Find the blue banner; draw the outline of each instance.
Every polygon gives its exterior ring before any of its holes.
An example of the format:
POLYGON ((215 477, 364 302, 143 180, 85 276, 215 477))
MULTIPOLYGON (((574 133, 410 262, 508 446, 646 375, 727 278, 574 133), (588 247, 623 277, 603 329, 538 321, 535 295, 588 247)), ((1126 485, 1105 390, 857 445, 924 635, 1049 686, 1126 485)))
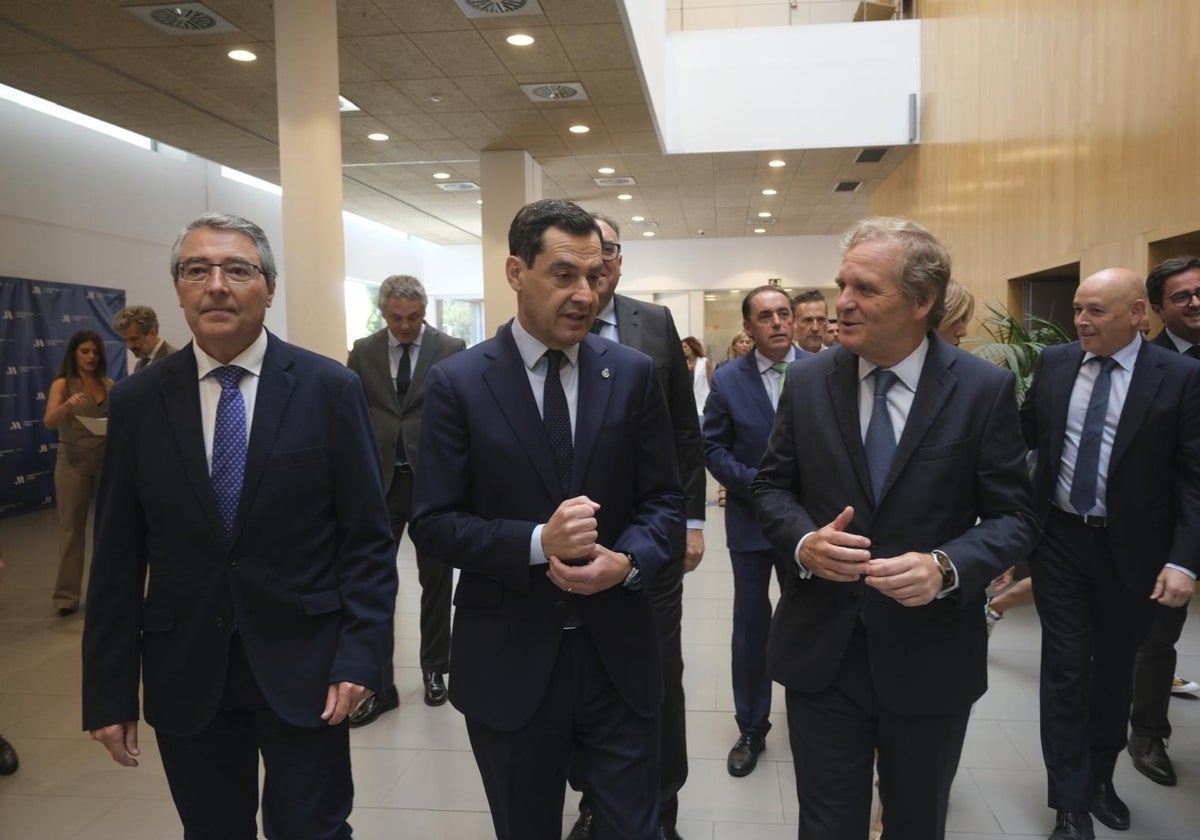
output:
POLYGON ((115 380, 126 373, 125 343, 111 326, 112 317, 125 306, 125 292, 117 289, 0 277, 0 518, 51 506, 54 502, 54 469, 58 434, 46 428, 43 421, 50 384, 60 368, 69 339, 77 330, 92 329, 104 337, 109 376, 115 380))

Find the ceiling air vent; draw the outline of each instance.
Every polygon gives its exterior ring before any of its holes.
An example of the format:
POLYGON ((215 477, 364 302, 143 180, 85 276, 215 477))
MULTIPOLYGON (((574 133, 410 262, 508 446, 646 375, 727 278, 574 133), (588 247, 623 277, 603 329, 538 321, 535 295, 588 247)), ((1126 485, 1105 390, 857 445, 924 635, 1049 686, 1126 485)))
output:
POLYGON ((466 182, 460 182, 438 183, 436 187, 448 192, 456 192, 479 191, 481 186, 473 182, 468 181, 466 182))
POLYGON ((838 181, 833 190, 835 192, 854 192, 861 186, 862 182, 860 181, 838 181))
POLYGON ((620 177, 603 177, 593 178, 594 183, 598 186, 602 187, 625 186, 632 186, 636 185, 636 181, 633 177, 625 176, 620 177))
POLYGON ((659 226, 657 222, 650 220, 646 220, 639 222, 631 222, 626 225, 630 228, 642 230, 649 229, 657 229, 659 226))
POLYGON ((585 100, 589 98, 581 82, 560 82, 558 83, 534 84, 526 84, 520 85, 521 89, 530 100, 536 103, 558 101, 574 101, 585 100))
POLYGON ((479 18, 518 15, 542 14, 542 10, 537 0, 455 0, 456 4, 467 18, 479 18))
POLYGON ((746 220, 746 224, 751 227, 757 227, 777 224, 777 219, 773 217, 769 218, 751 218, 746 220))
POLYGON ((127 11, 163 32, 174 35, 239 32, 235 26, 202 3, 179 3, 179 4, 126 7, 127 11))
POLYGON ((871 148, 865 148, 861 150, 855 159, 854 163, 875 163, 880 161, 886 154, 889 150, 889 147, 875 147, 871 148))

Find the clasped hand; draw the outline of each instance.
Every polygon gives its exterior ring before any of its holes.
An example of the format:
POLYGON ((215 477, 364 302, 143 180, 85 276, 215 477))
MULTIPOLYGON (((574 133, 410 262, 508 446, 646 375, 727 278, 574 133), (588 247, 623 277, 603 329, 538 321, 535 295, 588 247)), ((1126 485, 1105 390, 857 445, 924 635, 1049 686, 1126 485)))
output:
POLYGON ((598 526, 595 515, 601 506, 585 496, 579 496, 562 502, 541 531, 542 548, 549 561, 547 576, 554 585, 567 592, 589 596, 623 582, 632 568, 628 558, 597 544, 598 526))

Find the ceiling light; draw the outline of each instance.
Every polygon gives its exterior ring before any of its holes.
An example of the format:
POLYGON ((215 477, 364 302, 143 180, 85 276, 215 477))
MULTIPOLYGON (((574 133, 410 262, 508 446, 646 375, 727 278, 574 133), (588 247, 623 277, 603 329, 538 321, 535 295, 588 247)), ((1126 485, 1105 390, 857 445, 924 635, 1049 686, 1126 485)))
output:
POLYGON ((241 62, 249 62, 257 60, 257 55, 249 50, 241 49, 234 49, 227 54, 230 59, 241 62))
POLYGON ((506 38, 507 43, 514 46, 527 46, 532 45, 536 40, 530 35, 521 33, 511 35, 506 38))
POLYGON ((616 196, 620 200, 632 200, 632 194, 623 193, 616 196))
POLYGON ((569 131, 573 133, 580 134, 584 134, 589 132, 590 128, 585 125, 580 124, 576 125, 569 126, 569 131))
POLYGON ((755 228, 753 233, 760 234, 765 233, 767 229, 763 228, 755 228))
POLYGON ((368 139, 374 141, 385 141, 389 139, 389 135, 385 133, 379 132, 374 132, 367 135, 368 139))
POLYGON ((642 235, 645 237, 653 237, 656 235, 655 231, 647 230, 648 231, 643 231, 642 235))
POLYGON ((445 180, 450 178, 450 174, 443 172, 435 172, 432 177, 439 180, 445 180))
POLYGON ((483 200, 481 199, 477 199, 476 202, 477 205, 481 205, 483 204, 483 200))
POLYGON ((631 221, 636 222, 640 222, 645 221, 645 216, 636 215, 631 217, 631 221))
POLYGON ((615 173, 615 169, 611 167, 602 167, 597 170, 597 172, 602 175, 612 175, 615 173))
POLYGON ((777 195, 777 191, 773 189, 764 189, 761 194, 765 196, 772 196, 777 195))
POLYGON ((773 215, 768 211, 764 211, 757 214, 759 218, 769 218, 773 215))
POLYGON ((339 104, 339 112, 352 112, 361 110, 357 105, 345 97, 340 95, 338 96, 339 104))
POLYGON ((778 168, 786 166, 786 162, 780 159, 776 159, 770 161, 767 165, 773 168, 778 168))

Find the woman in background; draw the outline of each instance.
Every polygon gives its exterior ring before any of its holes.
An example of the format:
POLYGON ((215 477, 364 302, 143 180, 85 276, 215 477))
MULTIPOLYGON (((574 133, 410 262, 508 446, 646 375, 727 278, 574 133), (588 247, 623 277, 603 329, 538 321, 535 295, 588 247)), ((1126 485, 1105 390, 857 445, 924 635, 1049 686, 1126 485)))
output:
MULTIPOLYGON (((718 368, 722 365, 728 362, 733 361, 747 354, 753 348, 753 342, 747 333, 743 331, 739 331, 733 338, 731 342, 725 358, 717 364, 718 368)), ((702 412, 703 406, 697 406, 698 411, 702 412)))
POLYGON ((943 317, 937 331, 944 340, 955 346, 959 346, 962 338, 967 334, 969 325, 973 315, 975 303, 972 293, 957 281, 950 279, 945 294, 945 308, 943 317))
POLYGON ((64 360, 56 377, 51 383, 44 420, 47 429, 58 429, 59 441, 55 471, 55 486, 59 525, 59 566, 53 599, 57 614, 62 618, 78 611, 84 564, 85 538, 89 501, 97 486, 106 440, 103 434, 97 435, 87 429, 78 419, 107 417, 109 392, 113 383, 108 377, 103 338, 93 330, 76 332, 69 340, 64 360))
POLYGON ((712 373, 712 369, 701 342, 693 336, 689 336, 682 339, 681 344, 689 369, 693 376, 693 387, 697 412, 702 417, 705 403, 708 397, 712 373))

